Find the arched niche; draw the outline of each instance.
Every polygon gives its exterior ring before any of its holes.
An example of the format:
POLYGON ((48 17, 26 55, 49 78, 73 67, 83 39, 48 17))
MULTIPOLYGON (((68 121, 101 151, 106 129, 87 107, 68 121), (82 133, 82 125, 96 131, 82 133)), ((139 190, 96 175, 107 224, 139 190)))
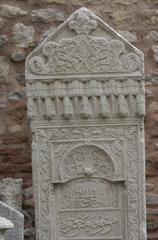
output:
POLYGON ((72 149, 66 155, 59 165, 59 177, 60 181, 56 182, 56 193, 57 201, 61 209, 69 209, 100 208, 109 208, 107 207, 118 208, 119 206, 120 198, 121 194, 119 192, 123 190, 124 192, 124 179, 117 178, 117 174, 114 162, 108 153, 101 148, 97 146, 89 144, 90 145, 80 145, 72 149))
POLYGON ((91 145, 81 145, 76 147, 69 152, 61 163, 59 169, 59 178, 64 182, 80 178, 93 178, 110 179, 108 180, 113 179, 113 178, 115 174, 115 168, 114 163, 111 157, 102 149, 97 146, 91 145))
POLYGON ((87 238, 93 236, 93 238, 102 236, 103 235, 107 237, 116 236, 121 234, 120 226, 123 220, 121 215, 125 209, 123 205, 125 195, 123 182, 118 179, 114 162, 108 153, 98 146, 89 144, 78 146, 72 149, 65 155, 64 159, 60 162, 59 173, 61 181, 55 183, 55 197, 58 208, 57 209, 58 232, 57 234, 59 238, 62 237, 71 238, 75 237, 78 239, 82 238, 83 236, 87 238), (79 232, 75 223, 79 224, 80 220, 83 223, 82 227, 79 232), (101 221, 103 225, 102 227, 101 221))

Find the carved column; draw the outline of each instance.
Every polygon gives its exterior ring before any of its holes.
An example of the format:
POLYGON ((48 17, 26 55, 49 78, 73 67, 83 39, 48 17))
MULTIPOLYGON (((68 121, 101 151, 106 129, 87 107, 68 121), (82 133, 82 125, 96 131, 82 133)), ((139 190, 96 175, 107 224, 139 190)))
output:
POLYGON ((26 70, 28 105, 28 117, 30 121, 33 136, 32 149, 33 178, 36 213, 37 240, 94 240, 98 239, 129 240, 146 240, 145 193, 144 139, 144 132, 143 125, 145 108, 144 103, 144 78, 143 54, 94 14, 85 8, 81 8, 74 13, 28 56, 26 62, 26 70))

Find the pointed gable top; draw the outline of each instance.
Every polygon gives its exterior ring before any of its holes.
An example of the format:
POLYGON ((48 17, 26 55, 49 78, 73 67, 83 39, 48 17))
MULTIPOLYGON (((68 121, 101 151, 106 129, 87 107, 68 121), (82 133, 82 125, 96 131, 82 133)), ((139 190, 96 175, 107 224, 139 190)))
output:
POLYGON ((90 74, 102 76, 142 76, 143 72, 143 54, 138 50, 98 17, 86 8, 81 8, 75 12, 61 25, 42 42, 34 51, 30 53, 26 60, 26 79, 33 79, 58 78, 85 76, 86 77, 90 74))

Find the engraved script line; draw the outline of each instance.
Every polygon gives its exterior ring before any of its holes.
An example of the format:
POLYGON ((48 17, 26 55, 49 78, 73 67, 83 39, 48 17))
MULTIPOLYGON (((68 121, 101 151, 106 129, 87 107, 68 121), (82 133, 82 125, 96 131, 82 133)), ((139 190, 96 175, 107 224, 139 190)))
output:
POLYGON ((72 218, 70 217, 65 220, 62 221, 61 226, 61 231, 66 234, 68 235, 66 236, 72 237, 76 236, 80 234, 82 229, 84 229, 88 235, 97 235, 95 234, 103 235, 108 233, 112 231, 113 229, 113 225, 117 223, 118 223, 118 218, 114 217, 113 219, 109 219, 108 217, 95 216, 81 215, 80 216, 78 219, 72 218))

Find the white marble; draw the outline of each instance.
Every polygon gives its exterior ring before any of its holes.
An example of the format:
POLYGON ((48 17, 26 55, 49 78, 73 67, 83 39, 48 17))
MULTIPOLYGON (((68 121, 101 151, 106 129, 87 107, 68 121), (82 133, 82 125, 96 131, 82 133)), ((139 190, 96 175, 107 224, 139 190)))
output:
POLYGON ((144 130, 143 126, 145 110, 144 97, 144 78, 143 54, 118 34, 113 29, 94 14, 85 8, 81 8, 75 12, 60 26, 54 31, 26 58, 26 72, 28 107, 28 117, 30 121, 32 133, 32 156, 34 191, 34 195, 36 211, 36 232, 38 240, 65 240, 70 239, 74 240, 89 239, 146 240, 145 178, 144 153, 144 130))

